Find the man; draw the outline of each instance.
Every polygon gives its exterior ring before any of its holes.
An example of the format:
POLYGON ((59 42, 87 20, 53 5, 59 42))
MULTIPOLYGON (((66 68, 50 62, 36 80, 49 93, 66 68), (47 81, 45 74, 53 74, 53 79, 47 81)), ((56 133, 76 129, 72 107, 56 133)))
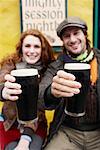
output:
POLYGON ((47 142, 46 145, 45 150, 70 150, 99 150, 100 148, 100 91, 100 55, 100 51, 90 47, 90 41, 89 41, 87 32, 88 28, 86 23, 84 21, 77 17, 68 17, 68 18, 61 22, 58 27, 57 30, 57 35, 59 36, 63 43, 62 52, 55 62, 52 63, 49 67, 41 83, 40 90, 41 88, 40 93, 41 97, 44 96, 45 105, 47 109, 55 109, 54 117, 50 127, 49 134, 47 138, 47 142), (86 102, 85 115, 80 117, 75 117, 67 115, 65 111, 65 106, 68 99, 68 98, 80 93, 81 83, 77 82, 74 75, 66 72, 63 69, 64 64, 70 62, 76 62, 87 63, 91 65, 91 79, 90 83, 91 82, 89 90, 87 94, 86 102))

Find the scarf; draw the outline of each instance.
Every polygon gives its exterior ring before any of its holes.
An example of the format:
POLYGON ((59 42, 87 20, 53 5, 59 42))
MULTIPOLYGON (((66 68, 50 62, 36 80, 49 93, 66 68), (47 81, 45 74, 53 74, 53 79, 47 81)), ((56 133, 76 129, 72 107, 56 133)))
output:
POLYGON ((67 53, 63 53, 60 57, 60 58, 64 63, 69 62, 67 63, 75 62, 79 62, 77 63, 81 62, 84 63, 88 63, 92 61, 94 57, 94 53, 92 49, 89 53, 88 50, 85 51, 85 52, 81 54, 76 57, 71 56, 67 50, 67 53))

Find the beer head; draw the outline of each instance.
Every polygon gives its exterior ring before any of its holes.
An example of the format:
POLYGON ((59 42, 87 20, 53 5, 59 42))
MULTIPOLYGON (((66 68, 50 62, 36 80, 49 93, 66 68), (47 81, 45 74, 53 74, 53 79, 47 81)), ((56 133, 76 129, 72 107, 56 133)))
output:
POLYGON ((66 70, 86 70, 90 69, 90 65, 85 63, 65 63, 64 68, 66 70))
POLYGON ((25 77, 29 76, 33 76, 38 75, 38 70, 36 69, 19 69, 17 70, 13 70, 11 71, 11 75, 17 77, 24 77, 27 76, 25 77))

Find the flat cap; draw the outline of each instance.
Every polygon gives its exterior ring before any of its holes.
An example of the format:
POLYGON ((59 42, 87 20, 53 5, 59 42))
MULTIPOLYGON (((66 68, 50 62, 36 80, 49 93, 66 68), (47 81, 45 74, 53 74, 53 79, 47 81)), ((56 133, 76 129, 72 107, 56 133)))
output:
POLYGON ((79 27, 83 29, 86 29, 87 31, 87 26, 86 22, 81 19, 78 17, 67 17, 66 19, 59 24, 56 30, 57 32, 57 34, 60 38, 62 34, 62 32, 63 30, 68 27, 72 26, 79 27))

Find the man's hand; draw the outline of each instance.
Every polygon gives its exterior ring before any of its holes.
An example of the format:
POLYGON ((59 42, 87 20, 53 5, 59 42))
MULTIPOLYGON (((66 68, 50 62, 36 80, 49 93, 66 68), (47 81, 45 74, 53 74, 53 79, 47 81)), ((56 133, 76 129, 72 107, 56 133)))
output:
POLYGON ((72 74, 64 72, 66 71, 60 70, 58 71, 56 76, 54 76, 53 81, 51 87, 51 93, 56 97, 71 97, 75 94, 78 94, 80 92, 81 84, 79 82, 75 81, 75 76, 72 74))
POLYGON ((2 91, 2 96, 4 99, 13 101, 18 100, 18 95, 21 94, 22 90, 21 89, 21 85, 17 83, 15 83, 15 79, 16 81, 15 77, 14 77, 9 74, 7 74, 6 76, 5 74, 5 79, 6 81, 4 85, 4 87, 2 91))

